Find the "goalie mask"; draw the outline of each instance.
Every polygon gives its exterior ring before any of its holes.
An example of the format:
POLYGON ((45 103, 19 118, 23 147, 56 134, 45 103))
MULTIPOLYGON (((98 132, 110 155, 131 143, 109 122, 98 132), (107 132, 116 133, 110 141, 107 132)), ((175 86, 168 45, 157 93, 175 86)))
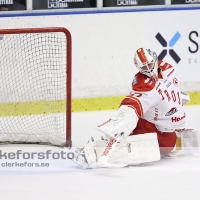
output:
POLYGON ((157 56, 155 52, 150 50, 151 49, 139 48, 136 52, 134 58, 134 62, 139 71, 143 74, 155 80, 156 82, 158 79, 158 60, 157 56))

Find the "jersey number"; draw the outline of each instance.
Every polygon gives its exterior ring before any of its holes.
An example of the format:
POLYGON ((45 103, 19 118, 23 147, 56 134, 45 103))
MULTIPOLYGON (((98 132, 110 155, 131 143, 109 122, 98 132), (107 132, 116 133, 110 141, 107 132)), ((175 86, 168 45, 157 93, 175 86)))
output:
POLYGON ((134 93, 130 95, 137 97, 141 97, 143 95, 140 93, 134 93))

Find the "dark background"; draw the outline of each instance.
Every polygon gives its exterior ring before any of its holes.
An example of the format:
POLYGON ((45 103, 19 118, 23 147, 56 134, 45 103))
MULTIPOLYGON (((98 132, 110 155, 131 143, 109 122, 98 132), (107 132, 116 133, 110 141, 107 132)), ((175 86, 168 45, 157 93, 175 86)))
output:
MULTIPOLYGON (((70 2, 69 1, 68 6, 67 8, 53 8, 55 9, 61 9, 76 8, 85 8, 96 7, 96 1, 98 0, 85 0, 82 2, 70 2)), ((50 9, 48 10, 54 9, 52 8, 48 8, 48 0, 33 0, 33 10, 38 10, 45 9, 43 10, 50 9)))
POLYGON ((10 4, 4 4, 0 5, 0 11, 6 11, 21 10, 26 10, 26 0, 13 0, 13 4, 12 5, 10 4))

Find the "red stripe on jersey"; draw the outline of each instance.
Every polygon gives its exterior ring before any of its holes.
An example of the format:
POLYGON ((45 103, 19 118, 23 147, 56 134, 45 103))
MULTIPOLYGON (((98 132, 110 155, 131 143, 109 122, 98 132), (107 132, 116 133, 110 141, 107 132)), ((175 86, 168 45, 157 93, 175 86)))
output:
POLYGON ((166 62, 161 60, 159 62, 158 60, 158 65, 162 70, 163 71, 167 70, 168 69, 172 68, 172 66, 166 62))
POLYGON ((174 68, 167 76, 168 77, 174 72, 174 68))
POLYGON ((142 105, 139 99, 136 98, 132 96, 128 96, 122 101, 121 105, 125 105, 130 107, 134 107, 136 112, 138 116, 139 117, 143 115, 143 110, 142 105))
POLYGON ((137 50, 137 52, 138 56, 143 63, 146 63, 147 61, 143 48, 141 48, 137 50))

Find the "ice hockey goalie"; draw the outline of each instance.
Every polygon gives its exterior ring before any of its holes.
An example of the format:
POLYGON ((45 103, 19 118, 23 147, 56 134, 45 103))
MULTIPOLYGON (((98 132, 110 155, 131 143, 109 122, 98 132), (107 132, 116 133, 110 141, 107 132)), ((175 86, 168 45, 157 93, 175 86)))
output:
POLYGON ((104 167, 123 167, 129 165, 134 165, 147 162, 158 161, 162 157, 193 154, 199 153, 199 131, 185 129, 186 114, 183 105, 190 101, 189 96, 185 93, 181 91, 177 75, 173 66, 166 62, 158 59, 156 53, 150 49, 140 48, 135 52, 134 59, 134 63, 139 72, 134 77, 132 83, 132 90, 130 94, 124 98, 116 112, 116 114, 97 126, 96 128, 105 135, 105 139, 97 141, 92 141, 86 144, 84 148, 80 149, 78 155, 74 158, 74 162, 78 163, 80 166, 89 168, 104 167))

